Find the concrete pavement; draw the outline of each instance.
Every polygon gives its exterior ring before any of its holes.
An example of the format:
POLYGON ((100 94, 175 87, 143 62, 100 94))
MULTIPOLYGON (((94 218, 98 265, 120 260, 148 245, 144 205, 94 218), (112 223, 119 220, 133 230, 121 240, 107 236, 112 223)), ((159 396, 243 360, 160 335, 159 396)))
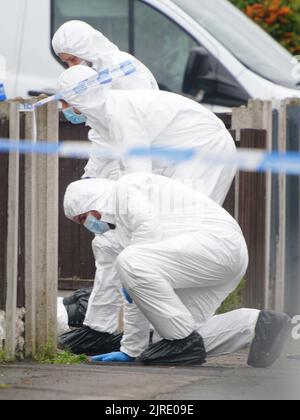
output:
POLYGON ((148 368, 136 365, 88 365, 66 366, 53 366, 21 363, 12 365, 0 366, 0 400, 152 400, 233 400, 237 399, 242 400, 264 399, 279 400, 300 399, 300 341, 294 341, 288 345, 281 360, 272 369, 260 370, 252 369, 246 366, 247 352, 211 360, 204 367, 178 368, 148 368))

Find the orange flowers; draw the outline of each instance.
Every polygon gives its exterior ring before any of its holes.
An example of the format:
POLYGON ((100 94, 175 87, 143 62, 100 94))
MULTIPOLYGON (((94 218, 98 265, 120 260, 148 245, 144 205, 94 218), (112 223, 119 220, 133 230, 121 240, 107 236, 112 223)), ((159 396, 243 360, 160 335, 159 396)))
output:
POLYGON ((245 10, 247 15, 258 23, 264 23, 268 25, 272 25, 276 22, 282 23, 286 23, 286 16, 292 13, 290 7, 284 6, 282 0, 266 0, 261 3, 257 3, 253 5, 248 5, 245 10))
POLYGON ((300 54, 300 0, 232 0, 230 1, 242 10, 253 20, 258 24, 275 39, 293 54, 300 54))

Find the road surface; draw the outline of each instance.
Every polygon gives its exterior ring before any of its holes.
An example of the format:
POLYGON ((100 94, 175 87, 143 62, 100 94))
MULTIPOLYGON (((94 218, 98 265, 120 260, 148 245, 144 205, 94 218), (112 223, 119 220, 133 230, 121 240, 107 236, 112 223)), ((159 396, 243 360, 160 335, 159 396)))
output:
POLYGON ((273 368, 264 370, 256 370, 246 366, 247 352, 211 360, 204 367, 178 368, 148 368, 136 365, 88 365, 66 366, 52 366, 23 363, 11 365, 0 366, 0 400, 145 400, 237 400, 246 400, 261 399, 282 400, 300 399, 300 341, 293 341, 287 345, 283 357, 273 368))

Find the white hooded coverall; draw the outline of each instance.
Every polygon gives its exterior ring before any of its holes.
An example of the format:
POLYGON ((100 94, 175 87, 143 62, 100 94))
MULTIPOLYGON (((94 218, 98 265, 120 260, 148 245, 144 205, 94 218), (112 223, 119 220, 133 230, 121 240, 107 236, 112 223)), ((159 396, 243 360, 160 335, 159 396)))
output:
POLYGON ((101 213, 103 221, 116 224, 116 231, 121 251, 116 262, 116 267, 123 285, 134 300, 134 304, 126 304, 125 317, 125 330, 121 350, 130 356, 137 357, 147 348, 149 339, 149 321, 160 336, 169 340, 177 340, 187 338, 192 332, 197 331, 202 335, 209 355, 224 354, 239 350, 253 341, 259 311, 251 310, 243 310, 216 317, 212 317, 221 304, 238 285, 245 273, 248 265, 248 251, 243 235, 236 221, 223 209, 203 194, 165 177, 147 174, 132 174, 124 177, 114 185, 104 180, 87 180, 74 183, 67 190, 64 203, 66 216, 71 219, 92 210, 96 210, 101 213))
MULTIPOLYGON (((118 47, 114 44, 101 33, 85 22, 79 21, 69 21, 61 26, 54 35, 52 42, 53 49, 57 55, 63 53, 72 55, 92 64, 94 70, 98 72, 104 69, 111 69, 128 60, 135 63, 137 71, 130 76, 117 79, 113 79, 112 83, 109 87, 115 90, 132 90, 141 89, 158 90, 158 85, 151 71, 142 63, 130 54, 120 51, 118 47)), ((119 167, 118 162, 112 162, 95 158, 92 156, 86 167, 84 177, 87 178, 107 178, 116 180, 119 179, 119 167)), ((89 140, 96 145, 106 147, 101 138, 101 133, 92 129, 89 133, 89 140)))
MULTIPOLYGON (((202 156, 215 154, 219 155, 235 156, 236 148, 233 139, 223 123, 218 117, 201 105, 192 100, 179 95, 163 91, 145 90, 126 91, 114 90, 98 85, 82 93, 65 98, 68 103, 82 112, 88 119, 87 124, 102 136, 103 142, 117 152, 126 154, 130 149, 142 147, 146 149, 157 148, 178 150, 187 149, 196 149, 202 156)), ((195 189, 200 190, 219 204, 223 204, 236 173, 236 169, 219 165, 203 164, 196 161, 189 161, 181 164, 156 162, 150 158, 138 159, 129 159, 125 156, 120 163, 123 174, 138 172, 154 173, 184 182, 193 181, 195 189)), ((85 66, 75 66, 65 71, 59 79, 58 86, 59 90, 65 90, 90 77, 95 76, 95 71, 85 66)))
MULTIPOLYGON (((129 76, 113 80, 109 88, 121 90, 130 90, 141 89, 158 90, 158 85, 152 73, 147 67, 134 57, 127 53, 122 51, 101 33, 85 22, 79 21, 69 21, 61 26, 55 34, 52 41, 53 49, 57 55, 63 53, 72 55, 92 64, 94 69, 98 72, 107 68, 111 69, 129 60, 135 64, 137 71, 129 76)), ((122 300, 117 288, 117 274, 114 268, 113 250, 116 242, 113 231, 101 236, 96 236, 92 245, 96 263, 96 272, 94 290, 90 300, 90 304, 85 324, 96 331, 114 333, 118 325, 118 315, 122 300)), ((85 169, 84 178, 102 178, 116 180, 120 179, 120 167, 118 161, 111 161, 94 157, 92 153, 90 159, 85 169)), ((89 139, 95 147, 108 147, 101 137, 102 132, 91 129, 89 133, 89 139)))

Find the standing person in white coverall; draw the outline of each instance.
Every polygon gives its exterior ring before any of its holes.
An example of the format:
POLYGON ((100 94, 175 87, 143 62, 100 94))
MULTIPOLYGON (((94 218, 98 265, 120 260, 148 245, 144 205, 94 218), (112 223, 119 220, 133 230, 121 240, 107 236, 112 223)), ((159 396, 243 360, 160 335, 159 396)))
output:
MULTIPOLYGON (((170 148, 176 150, 193 148, 199 151, 203 156, 214 153, 234 157, 236 153, 236 148, 233 140, 222 121, 211 112, 196 102, 184 97, 167 92, 146 90, 127 91, 112 90, 100 85, 79 94, 75 94, 65 99, 64 105, 65 109, 70 106, 87 117, 87 124, 100 134, 105 146, 124 153, 133 147, 143 147, 149 150, 153 147, 170 148)), ((191 186, 196 190, 200 190, 219 204, 223 204, 236 173, 235 169, 219 165, 219 166, 191 161, 181 164, 156 162, 149 158, 141 159, 129 159, 125 158, 120 161, 121 173, 142 172, 153 173, 175 179, 191 186)), ((113 332, 111 325, 105 312, 98 310, 105 303, 99 293, 99 299, 93 309, 91 303, 86 317, 85 325, 100 333, 113 332)), ((58 91, 63 91, 75 86, 80 82, 96 75, 93 69, 86 66, 74 66, 63 73, 58 82, 58 91)), ((106 248, 110 259, 112 270, 115 259, 113 249, 106 248)), ((102 277, 103 281, 107 281, 107 290, 112 289, 114 285, 102 277)), ((114 301, 110 298, 109 303, 113 309, 114 301)))
MULTIPOLYGON (((105 69, 112 69, 121 64, 128 61, 133 62, 137 71, 129 76, 113 79, 109 89, 128 90, 142 89, 147 90, 158 90, 158 84, 149 69, 134 57, 127 53, 122 51, 101 33, 83 21, 69 21, 61 26, 55 34, 52 41, 53 49, 62 61, 70 67, 80 64, 88 65, 98 72, 105 69)), ((103 236, 96 235, 92 245, 97 267, 94 290, 90 300, 85 326, 95 331, 113 333, 117 330, 118 322, 118 315, 122 300, 116 289, 116 272, 112 264, 111 254, 115 244, 114 232, 112 231, 103 236)), ((85 170, 83 178, 104 178, 116 180, 120 179, 120 167, 118 161, 110 161, 106 159, 99 159, 92 154, 85 170)), ((101 130, 96 131, 92 129, 89 132, 89 139, 95 146, 107 147, 107 143, 101 138, 102 134, 101 130)), ((76 114, 71 107, 65 114, 67 119, 71 122, 82 122, 86 120, 84 116, 76 114)))
POLYGON ((222 354, 237 351, 252 343, 248 362, 251 366, 260 367, 270 366, 279 357, 289 325, 288 315, 245 309, 222 316, 212 317, 220 305, 237 286, 245 274, 248 264, 248 250, 242 233, 236 221, 221 207, 203 194, 165 177, 148 174, 134 174, 124 177, 117 182, 102 180, 81 180, 70 185, 65 195, 64 205, 65 213, 68 218, 89 228, 103 230, 115 229, 121 251, 117 257, 116 265, 122 284, 126 289, 132 302, 125 307, 125 329, 120 351, 94 358, 94 361, 130 362, 137 358, 145 364, 203 364, 207 355, 222 354), (163 340, 149 347, 149 321, 163 340))
MULTIPOLYGON (((71 95, 65 99, 64 108, 72 107, 87 117, 87 124, 100 134, 105 145, 120 153, 125 153, 134 148, 144 148, 149 151, 152 147, 177 150, 188 149, 194 149, 204 156, 213 154, 235 157, 236 153, 236 148, 232 137, 221 120, 213 113, 191 99, 169 92, 149 90, 122 91, 108 89, 104 86, 96 85, 86 91, 71 95)), ((221 164, 217 166, 210 163, 191 161, 181 164, 162 164, 147 157, 143 159, 129 159, 125 156, 120 162, 122 174, 137 172, 144 172, 153 173, 186 182, 190 180, 194 180, 194 186, 219 204, 223 204, 236 173, 235 168, 225 166, 221 164)), ((63 72, 58 82, 58 90, 63 91, 73 87, 85 80, 96 76, 96 72, 92 69, 85 66, 75 66, 63 72)))
MULTIPOLYGON (((114 90, 137 90, 141 89, 158 90, 158 85, 151 71, 142 63, 130 54, 122 51, 101 33, 85 22, 79 21, 69 21, 61 26, 54 35, 52 42, 53 49, 59 58, 70 67, 81 64, 92 67, 97 72, 106 69, 112 69, 121 64, 127 61, 134 62, 137 71, 128 77, 122 77, 117 79, 113 79, 109 87, 114 90)), ((85 170, 84 178, 106 178, 115 180, 119 179, 119 167, 118 162, 112 162, 95 158, 92 156, 85 170)), ((101 133, 94 130, 90 130, 89 135, 89 139, 93 144, 103 146, 107 145, 101 140, 101 133)))

